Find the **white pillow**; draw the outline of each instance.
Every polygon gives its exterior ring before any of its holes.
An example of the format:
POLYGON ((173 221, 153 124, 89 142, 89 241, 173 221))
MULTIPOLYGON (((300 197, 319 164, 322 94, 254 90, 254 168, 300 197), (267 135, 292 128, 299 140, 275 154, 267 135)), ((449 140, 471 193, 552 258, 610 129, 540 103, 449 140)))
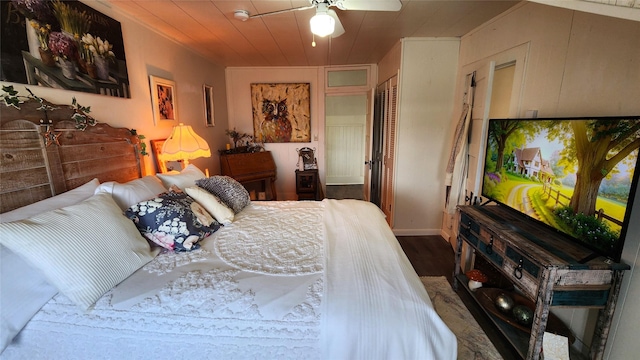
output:
POLYGON ((96 189, 95 193, 105 192, 111 194, 113 198, 123 212, 124 211, 131 206, 138 203, 155 197, 159 194, 166 192, 167 190, 156 176, 152 175, 133 180, 123 184, 116 182, 106 182, 102 184, 96 189))
POLYGON ((224 225, 232 224, 234 217, 234 212, 216 196, 210 193, 206 190, 197 186, 185 188, 185 192, 201 205, 220 223, 224 225))
POLYGON ((159 173, 155 175, 162 181, 162 182, 168 190, 172 185, 176 185, 181 189, 186 189, 184 188, 195 186, 195 181, 201 179, 206 178, 206 175, 198 168, 194 164, 190 164, 179 173, 175 174, 163 174, 159 173))
POLYGON ((147 240, 142 237, 133 223, 122 214, 121 210, 109 194, 100 193, 78 204, 40 214, 25 220, 0 224, 0 242, 41 270, 53 285, 85 311, 107 291, 119 283, 154 257, 147 240))
POLYGON ((58 291, 55 287, 48 283, 42 272, 11 251, 3 245, 0 249, 0 318, 0 353, 10 344, 13 339, 29 321, 58 291))
MULTIPOLYGON (((42 306, 48 302, 58 291, 55 287, 48 283, 41 271, 33 266, 4 246, 0 245, 0 354, 42 306)), ((75 204, 87 199, 93 195, 100 182, 96 178, 83 185, 63 193, 8 212, 0 214, 0 222, 6 222, 20 220, 36 215, 40 213, 75 204)))

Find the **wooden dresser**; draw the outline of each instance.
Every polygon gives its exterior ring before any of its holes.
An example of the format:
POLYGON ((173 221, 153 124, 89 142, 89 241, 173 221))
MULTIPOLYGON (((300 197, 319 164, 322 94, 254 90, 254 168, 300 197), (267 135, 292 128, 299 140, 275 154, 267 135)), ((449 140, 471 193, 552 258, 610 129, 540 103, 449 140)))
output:
POLYGON ((517 215, 501 206, 459 206, 460 220, 457 244, 454 286, 466 286, 468 280, 460 271, 462 244, 467 243, 473 250, 476 256, 481 256, 529 299, 535 303, 531 336, 514 328, 487 312, 497 327, 525 359, 540 359, 543 339, 551 306, 600 308, 590 352, 591 359, 602 359, 624 271, 630 268, 626 265, 618 264, 599 256, 592 256, 592 251, 570 241, 554 231, 536 222, 517 215))
POLYGON ((277 196, 275 182, 277 175, 277 169, 271 152, 267 151, 262 152, 230 154, 220 154, 221 173, 231 177, 243 184, 248 191, 264 192, 265 196, 264 200, 277 200, 277 196))

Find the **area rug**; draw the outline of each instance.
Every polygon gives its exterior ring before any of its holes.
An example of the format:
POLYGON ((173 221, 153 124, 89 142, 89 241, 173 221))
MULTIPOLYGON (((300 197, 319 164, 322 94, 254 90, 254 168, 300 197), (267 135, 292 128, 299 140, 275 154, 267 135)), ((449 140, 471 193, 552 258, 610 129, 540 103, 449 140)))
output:
POLYGON ((456 294, 445 277, 422 277, 420 278, 428 293, 435 309, 441 318, 456 336, 458 344, 458 360, 503 359, 481 328, 456 294))

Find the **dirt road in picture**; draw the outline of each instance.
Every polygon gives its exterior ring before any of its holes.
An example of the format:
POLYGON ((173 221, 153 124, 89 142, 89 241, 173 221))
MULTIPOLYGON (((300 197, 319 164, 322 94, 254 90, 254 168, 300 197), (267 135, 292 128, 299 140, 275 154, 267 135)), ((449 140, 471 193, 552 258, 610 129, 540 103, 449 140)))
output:
POLYGON ((507 197, 507 205, 519 210, 524 213, 537 219, 537 217, 528 196, 527 193, 535 188, 542 186, 541 185, 529 184, 521 184, 512 188, 507 197))

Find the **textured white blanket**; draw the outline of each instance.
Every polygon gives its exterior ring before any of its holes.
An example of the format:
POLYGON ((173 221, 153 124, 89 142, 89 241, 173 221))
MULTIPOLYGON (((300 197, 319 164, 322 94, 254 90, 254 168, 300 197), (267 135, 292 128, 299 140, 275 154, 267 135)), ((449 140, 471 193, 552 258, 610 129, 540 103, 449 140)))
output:
POLYGON ((19 336, 2 354, 2 359, 147 359, 151 358, 288 359, 373 359, 377 358, 456 359, 456 339, 433 311, 426 292, 377 208, 366 202, 326 200, 322 202, 255 202, 238 214, 234 223, 221 229, 203 242, 202 249, 187 253, 163 253, 100 299, 92 310, 82 314, 64 295, 57 295, 36 315, 19 336))
POLYGON ((327 300, 323 305, 323 315, 322 345, 325 359, 455 359, 457 351, 456 338, 435 312, 427 293, 387 224, 381 211, 371 203, 352 200, 336 201, 328 201, 324 220, 326 235, 326 249, 328 266, 326 270, 327 300))

